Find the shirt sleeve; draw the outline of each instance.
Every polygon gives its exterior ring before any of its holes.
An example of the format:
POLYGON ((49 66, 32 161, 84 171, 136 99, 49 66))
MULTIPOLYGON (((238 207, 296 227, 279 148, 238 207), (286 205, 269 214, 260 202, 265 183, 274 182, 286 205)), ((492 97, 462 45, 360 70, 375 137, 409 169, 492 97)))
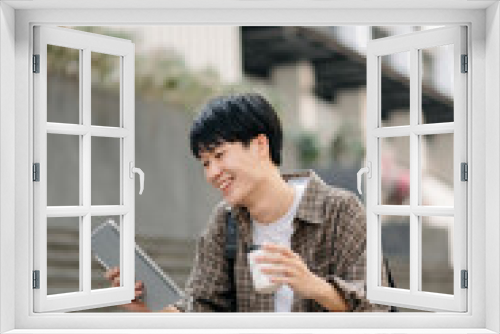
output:
MULTIPOLYGON (((385 312, 389 311, 390 307, 371 303, 366 297, 366 214, 363 206, 355 195, 346 192, 335 214, 333 245, 332 253, 334 261, 332 264, 328 280, 344 298, 348 305, 348 311, 362 312, 371 311, 376 311, 385 312)), ((383 278, 382 285, 388 287, 387 276, 383 273, 383 278)))
POLYGON ((189 312, 229 312, 235 295, 231 290, 228 272, 229 267, 225 254, 225 206, 223 202, 214 209, 207 227, 197 242, 195 260, 189 277, 186 284, 185 297, 174 305, 182 311, 189 312))

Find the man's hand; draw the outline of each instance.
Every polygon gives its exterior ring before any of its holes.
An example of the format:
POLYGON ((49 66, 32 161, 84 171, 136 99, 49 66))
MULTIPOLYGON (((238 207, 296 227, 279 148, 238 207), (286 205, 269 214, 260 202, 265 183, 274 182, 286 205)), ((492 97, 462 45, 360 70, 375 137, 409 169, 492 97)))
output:
POLYGON ((269 275, 272 282, 280 283, 289 285, 292 290, 300 295, 304 298, 312 299, 315 294, 315 286, 319 278, 310 271, 300 256, 287 247, 274 244, 264 244, 262 249, 269 254, 257 256, 255 261, 265 264, 271 264, 274 266, 263 267, 261 271, 265 274, 269 275))
POLYGON ((262 249, 270 254, 257 256, 255 260, 261 263, 272 264, 273 266, 262 268, 262 272, 269 275, 272 282, 287 284, 296 293, 307 299, 313 299, 326 308, 332 311, 347 311, 347 305, 342 297, 333 286, 323 279, 311 272, 300 256, 287 247, 273 244, 265 244, 262 249))
POLYGON ((162 310, 159 312, 167 312, 171 313, 169 312, 175 313, 182 312, 174 306, 172 305, 170 305, 166 307, 162 310))
MULTIPOLYGON (((146 306, 144 302, 139 299, 144 293, 144 284, 140 281, 135 282, 135 298, 130 304, 119 305, 119 307, 131 312, 151 312, 151 310, 146 306)), ((105 275, 106 278, 111 281, 112 287, 120 287, 120 270, 118 267, 114 267, 106 272, 105 275)))

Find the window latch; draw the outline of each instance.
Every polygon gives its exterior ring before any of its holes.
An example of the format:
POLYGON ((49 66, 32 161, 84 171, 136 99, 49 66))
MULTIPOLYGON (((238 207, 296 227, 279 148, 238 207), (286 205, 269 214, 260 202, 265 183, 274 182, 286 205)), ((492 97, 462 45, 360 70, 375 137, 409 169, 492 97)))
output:
POLYGON ((145 176, 143 171, 139 168, 135 167, 134 166, 133 162, 130 162, 129 165, 129 176, 132 180, 134 177, 134 173, 135 173, 139 174, 140 178, 140 189, 139 194, 142 195, 144 188, 144 180, 145 176))
POLYGON ((367 162, 367 167, 361 168, 357 173, 357 187, 359 194, 362 194, 361 185, 361 176, 366 173, 368 178, 371 178, 372 173, 371 172, 371 162, 367 162))

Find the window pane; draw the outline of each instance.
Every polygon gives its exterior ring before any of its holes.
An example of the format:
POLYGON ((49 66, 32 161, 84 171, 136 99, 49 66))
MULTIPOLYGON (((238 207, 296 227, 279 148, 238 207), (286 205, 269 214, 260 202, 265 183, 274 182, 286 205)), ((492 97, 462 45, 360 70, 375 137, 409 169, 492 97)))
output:
POLYGON ((454 181, 453 177, 454 173, 453 162, 454 158, 453 153, 454 147, 453 142, 454 134, 440 134, 438 135, 431 135, 421 136, 420 140, 421 154, 421 197, 420 201, 421 205, 438 206, 454 206, 454 181))
POLYGON ((399 53, 382 56, 380 57, 381 75, 381 126, 393 126, 410 125, 409 111, 410 107, 410 81, 409 77, 410 61, 410 54, 408 51, 399 53))
POLYGON ((80 65, 79 60, 80 50, 51 45, 47 45, 47 121, 52 122, 80 124, 80 98, 79 75, 80 65))
POLYGON ((80 167, 79 163, 80 157, 79 149, 80 145, 79 140, 79 136, 56 134, 47 134, 47 206, 57 206, 80 205, 79 183, 80 177, 80 167))
MULTIPOLYGON (((105 246, 107 250, 106 254, 92 254, 92 266, 91 289, 99 289, 111 287, 111 282, 104 276, 107 270, 101 261, 109 261, 107 259, 116 259, 118 261, 116 266, 120 267, 120 253, 121 245, 120 230, 121 222, 120 216, 92 216, 91 223, 92 233, 98 233, 100 229, 104 227, 115 226, 116 229, 113 228, 106 231, 106 235, 108 243, 105 246), (103 260, 102 256, 106 256, 107 258, 103 260)), ((98 239, 101 243, 102 248, 102 239, 98 239)), ((121 281, 119 286, 122 286, 121 281)))
POLYGON ((381 161, 380 166, 380 177, 381 193, 380 200, 382 205, 405 205, 409 204, 409 193, 410 185, 409 170, 410 148, 409 137, 394 137, 390 138, 380 138, 380 157, 381 161))
MULTIPOLYGON (((382 255, 388 262, 396 288, 409 289, 410 285, 410 222, 410 218, 407 216, 380 216, 382 255)), ((381 275, 381 279, 384 280, 387 278, 381 275)))
POLYGON ((422 255, 422 283, 421 290, 423 291, 450 294, 454 293, 453 284, 453 241, 452 243, 454 221, 453 217, 421 217, 422 255))
POLYGON ((58 218, 47 218, 47 295, 81 291, 79 278, 80 252, 80 217, 58 218))
POLYGON ((92 137, 92 155, 91 159, 92 169, 92 205, 121 205, 120 193, 121 167, 121 138, 92 137))
POLYGON ((96 52, 91 52, 91 73, 92 77, 91 100, 91 121, 92 125, 120 127, 120 86, 121 80, 120 57, 96 52))
POLYGON ((421 72, 421 107, 420 124, 438 123, 445 122, 454 122, 453 96, 454 80, 454 54, 453 49, 454 45, 445 45, 427 49, 423 49, 419 51, 422 71, 421 72))

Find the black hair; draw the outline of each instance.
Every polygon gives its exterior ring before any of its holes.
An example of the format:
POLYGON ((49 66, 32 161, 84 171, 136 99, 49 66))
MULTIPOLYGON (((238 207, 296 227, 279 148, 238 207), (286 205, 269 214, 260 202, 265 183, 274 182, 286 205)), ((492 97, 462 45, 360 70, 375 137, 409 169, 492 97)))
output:
POLYGON ((271 158, 272 162, 277 166, 281 164, 282 138, 282 130, 280 121, 276 112, 268 101, 259 94, 248 93, 244 94, 217 97, 210 100, 201 110, 194 120, 190 132, 190 144, 191 150, 194 156, 200 160, 200 151, 210 151, 225 142, 240 142, 247 147, 251 140, 255 138, 260 134, 264 134, 268 139, 271 158))

